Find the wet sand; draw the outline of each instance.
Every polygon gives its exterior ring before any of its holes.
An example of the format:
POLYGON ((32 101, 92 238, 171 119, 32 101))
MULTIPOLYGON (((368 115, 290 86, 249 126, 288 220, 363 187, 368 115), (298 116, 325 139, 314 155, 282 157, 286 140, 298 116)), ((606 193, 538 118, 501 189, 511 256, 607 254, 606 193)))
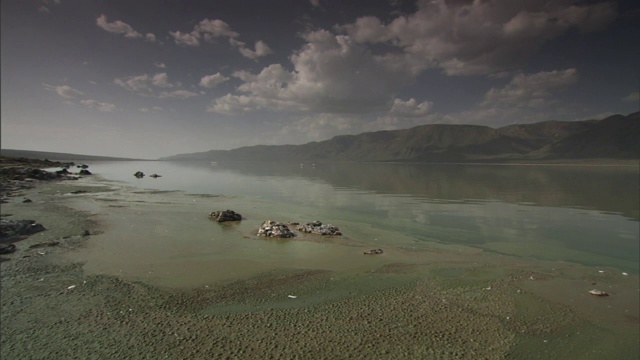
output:
POLYGON ((637 274, 622 275, 619 269, 603 269, 558 262, 529 261, 462 247, 419 250, 388 248, 378 257, 361 255, 369 246, 366 239, 344 236, 344 244, 334 245, 337 240, 308 236, 295 238, 295 244, 256 238, 252 232, 263 205, 223 196, 199 196, 173 192, 142 191, 92 176, 76 181, 38 183, 35 188, 21 191, 2 205, 3 219, 34 219, 48 229, 16 243, 18 251, 2 256, 1 269, 0 358, 5 359, 175 359, 250 358, 295 359, 550 359, 636 359, 640 356, 639 281, 637 274), (289 266, 280 266, 282 258, 244 262, 228 254, 260 247, 296 248, 289 266), (211 223, 206 217, 209 211, 222 209, 227 205, 241 205, 252 220, 235 227, 211 223), (181 222, 189 236, 207 228, 213 235, 189 243, 192 248, 183 248, 180 239, 162 236, 170 219, 181 222), (137 255, 136 239, 157 238, 157 246, 142 250, 155 252, 131 268, 117 258, 137 255), (214 265, 197 257, 198 251, 213 251, 214 265), (598 298, 586 292, 594 287, 609 292, 611 296, 598 298), (59 246, 29 249, 30 245, 58 240, 59 246), (219 240, 213 250, 203 244, 212 238, 219 240), (329 250, 338 251, 328 264, 315 258, 330 259, 329 250), (225 245, 225 237, 237 242, 225 245))

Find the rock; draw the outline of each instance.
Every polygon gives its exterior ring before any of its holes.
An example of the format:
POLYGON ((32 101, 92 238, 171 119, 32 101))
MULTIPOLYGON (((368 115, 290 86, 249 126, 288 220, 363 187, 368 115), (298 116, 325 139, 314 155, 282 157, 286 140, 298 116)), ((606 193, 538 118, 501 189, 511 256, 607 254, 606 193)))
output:
POLYGON ((7 254, 15 252, 16 248, 17 247, 13 244, 0 244, 0 254, 7 254))
POLYGON ((289 238, 296 236, 288 227, 288 226, 283 223, 270 220, 263 222, 263 223, 258 231, 257 235, 260 236, 270 237, 289 238))
POLYGON ((232 210, 226 210, 222 211, 215 211, 210 213, 209 217, 213 220, 217 221, 218 222, 237 221, 241 221, 242 219, 242 215, 232 210))
POLYGON ((68 171, 68 167, 67 169, 66 167, 62 169, 55 172, 56 174, 61 175, 67 175, 72 174, 68 171))
POLYGON ((30 235, 38 232, 46 230, 43 225, 37 223, 33 220, 8 220, 2 219, 0 222, 0 241, 5 242, 11 242, 21 240, 30 235))
POLYGON ((24 203, 30 203, 33 201, 30 199, 26 198, 21 202, 24 203))
POLYGON ((92 174, 89 170, 83 169, 81 169, 79 173, 79 175, 92 175, 92 174))
POLYGON ((304 225, 298 225, 297 230, 307 233, 310 233, 322 235, 342 235, 338 228, 336 226, 329 224, 323 224, 319 221, 313 221, 315 222, 308 223, 304 225))
POLYGON ((76 168, 87 169, 89 166, 85 164, 81 164, 76 166, 78 167, 76 168))
POLYGON ((161 177, 162 176, 157 174, 153 173, 155 174, 150 175, 150 177, 155 178, 161 177))
POLYGON ((50 247, 59 245, 59 242, 57 241, 50 241, 52 242, 48 242, 40 243, 29 246, 30 249, 46 247, 50 247))
POLYGON ((146 175, 142 172, 140 171, 136 171, 138 172, 134 173, 134 176, 137 178, 142 178, 146 175))
POLYGON ((371 250, 365 251, 364 254, 374 255, 378 254, 382 254, 383 252, 383 250, 381 249, 373 249, 371 250))
POLYGON ((609 294, 603 291, 598 290, 594 289, 592 290, 590 290, 589 293, 595 296, 609 296, 609 294))

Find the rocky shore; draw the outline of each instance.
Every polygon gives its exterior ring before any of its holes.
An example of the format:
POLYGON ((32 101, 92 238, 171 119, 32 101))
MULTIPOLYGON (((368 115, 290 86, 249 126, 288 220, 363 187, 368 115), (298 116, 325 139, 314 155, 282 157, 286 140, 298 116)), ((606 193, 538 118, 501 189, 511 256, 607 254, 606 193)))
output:
MULTIPOLYGON (((88 271, 91 259, 73 254, 107 239, 125 238, 123 243, 135 248, 135 241, 145 236, 159 237, 165 231, 166 219, 179 219, 184 227, 195 226, 234 235, 232 239, 244 239, 258 249, 266 244, 254 233, 261 220, 243 220, 237 228, 212 223, 203 209, 224 208, 222 198, 173 193, 142 191, 88 176, 75 181, 12 179, 3 176, 2 220, 13 227, 40 225, 46 229, 28 234, 5 233, 17 247, 14 252, 2 255, 0 265, 0 359, 160 359, 265 358, 332 359, 336 358, 389 359, 528 359, 532 358, 637 359, 640 351, 636 345, 639 334, 637 274, 622 276, 614 269, 597 270, 583 266, 509 259, 499 254, 424 252, 385 248, 383 256, 364 256, 363 251, 373 248, 362 239, 338 239, 351 245, 354 260, 370 262, 365 271, 336 272, 319 268, 281 267, 242 277, 189 288, 161 286, 123 276, 88 271), (611 296, 601 297, 587 293, 596 286, 611 296), (149 212, 147 228, 134 215, 149 212)), ((298 230, 305 235, 285 240, 289 243, 312 241, 319 235, 298 230)), ((159 238, 157 248, 169 252, 182 245, 180 238, 168 238, 169 246, 162 249, 159 238)), ((244 214, 251 208, 248 203, 235 209, 244 214)), ((240 270, 245 263, 224 262, 240 270)), ((15 165, 11 167, 34 168, 33 164, 15 165)), ((309 253, 310 261, 319 254, 309 253)), ((123 248, 123 254, 135 250, 123 248)))

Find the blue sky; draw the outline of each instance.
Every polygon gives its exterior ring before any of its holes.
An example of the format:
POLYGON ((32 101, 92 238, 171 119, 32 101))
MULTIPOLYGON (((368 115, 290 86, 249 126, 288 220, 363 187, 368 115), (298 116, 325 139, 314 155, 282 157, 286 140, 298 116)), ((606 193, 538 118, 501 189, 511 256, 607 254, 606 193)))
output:
POLYGON ((240 1, 150 0, 1 0, 2 113, 2 148, 7 148, 146 158, 259 144, 298 144, 328 139, 336 135, 405 128, 425 124, 471 124, 495 127, 548 120, 580 120, 639 110, 640 6, 633 1, 521 0, 350 1, 308 0, 240 1))

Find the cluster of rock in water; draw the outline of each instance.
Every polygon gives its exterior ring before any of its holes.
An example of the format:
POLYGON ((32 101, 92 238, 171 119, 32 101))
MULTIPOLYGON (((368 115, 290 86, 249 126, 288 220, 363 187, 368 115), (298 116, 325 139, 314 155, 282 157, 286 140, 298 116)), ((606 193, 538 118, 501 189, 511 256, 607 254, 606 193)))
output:
MULTIPOLYGON (((284 238, 291 238, 297 235, 290 229, 288 225, 281 222, 270 220, 266 220, 261 224, 256 236, 284 238)), ((289 223, 292 225, 297 225, 297 230, 306 233, 316 234, 325 236, 342 235, 338 227, 331 224, 324 224, 320 221, 315 221, 302 225, 295 223, 289 223)), ((210 212, 209 218, 213 220, 219 222, 242 221, 242 215, 232 210, 228 210, 210 212)), ((363 252, 367 255, 378 255, 383 253, 383 249, 373 249, 363 252)))
POLYGON ((315 221, 306 224, 297 226, 297 230, 302 232, 323 235, 342 235, 342 234, 337 227, 331 224, 324 224, 319 221, 315 221))

